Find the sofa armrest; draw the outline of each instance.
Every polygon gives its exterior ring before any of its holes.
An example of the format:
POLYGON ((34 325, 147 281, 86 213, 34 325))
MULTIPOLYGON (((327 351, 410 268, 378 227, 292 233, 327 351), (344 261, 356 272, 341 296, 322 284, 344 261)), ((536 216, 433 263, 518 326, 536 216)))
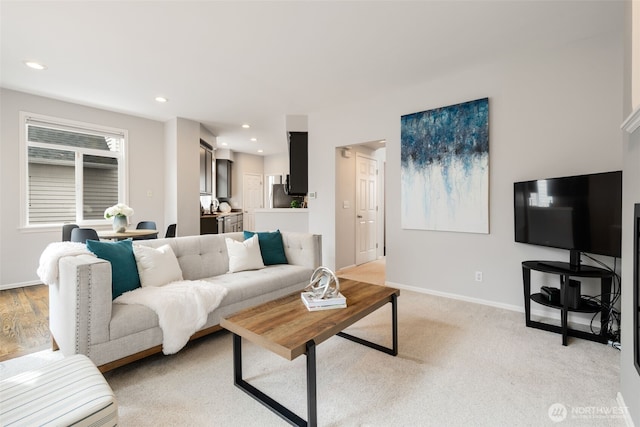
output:
POLYGON ((281 231, 284 248, 288 263, 291 264, 303 266, 314 269, 318 267, 322 264, 322 242, 321 235, 305 233, 281 231))
POLYGON ((111 317, 112 302, 111 281, 111 267, 110 262, 88 255, 62 257, 59 261, 59 283, 49 286, 49 316, 50 330, 58 346, 65 356, 73 354, 84 354, 90 357, 90 349, 92 344, 109 341, 109 324, 111 317))

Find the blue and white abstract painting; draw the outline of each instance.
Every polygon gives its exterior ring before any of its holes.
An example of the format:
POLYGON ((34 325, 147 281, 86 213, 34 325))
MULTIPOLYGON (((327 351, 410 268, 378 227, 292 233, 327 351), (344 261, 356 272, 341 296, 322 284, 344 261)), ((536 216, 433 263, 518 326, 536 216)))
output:
POLYGON ((489 103, 487 98, 401 116, 401 226, 405 229, 415 229, 483 233, 489 233, 489 103))

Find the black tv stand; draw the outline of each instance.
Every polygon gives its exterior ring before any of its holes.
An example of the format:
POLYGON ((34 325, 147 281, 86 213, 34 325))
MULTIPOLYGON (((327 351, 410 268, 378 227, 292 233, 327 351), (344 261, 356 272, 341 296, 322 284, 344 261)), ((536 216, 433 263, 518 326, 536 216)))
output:
POLYGON ((554 261, 522 261, 526 326, 562 334, 562 344, 566 346, 568 336, 579 338, 602 343, 608 343, 607 327, 609 320, 609 311, 612 279, 614 274, 608 270, 591 266, 581 266, 577 268, 570 263, 554 261), (570 277, 601 278, 601 290, 600 294, 602 305, 583 297, 578 308, 570 308, 567 304, 567 290, 570 277), (531 294, 531 270, 552 274, 560 275, 560 287, 563 297, 564 304, 558 304, 547 301, 540 293, 531 294), (596 334, 573 329, 568 326, 568 315, 570 311, 576 312, 593 313, 600 312, 600 332, 596 334), (531 320, 531 300, 543 305, 561 310, 561 326, 531 320))
MULTIPOLYGON (((576 273, 579 273, 581 270, 579 265, 577 266, 569 263, 569 264, 563 262, 551 261, 536 261, 540 267, 545 267, 551 269, 557 269, 562 268, 563 270, 566 265, 566 270, 576 273)), ((535 268, 532 269, 536 270, 535 268)))
POLYGON ((569 267, 573 270, 580 270, 581 264, 581 252, 576 250, 571 249, 573 250, 570 250, 570 260, 569 267))

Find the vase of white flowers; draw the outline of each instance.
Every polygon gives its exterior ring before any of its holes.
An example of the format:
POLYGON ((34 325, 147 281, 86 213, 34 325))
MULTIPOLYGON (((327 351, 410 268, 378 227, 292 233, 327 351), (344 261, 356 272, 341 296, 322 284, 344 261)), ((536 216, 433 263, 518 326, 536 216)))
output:
POLYGON ((128 223, 128 217, 133 215, 134 212, 133 209, 122 203, 119 203, 115 205, 110 207, 105 210, 104 217, 107 219, 113 218, 113 230, 116 232, 124 232, 128 223))

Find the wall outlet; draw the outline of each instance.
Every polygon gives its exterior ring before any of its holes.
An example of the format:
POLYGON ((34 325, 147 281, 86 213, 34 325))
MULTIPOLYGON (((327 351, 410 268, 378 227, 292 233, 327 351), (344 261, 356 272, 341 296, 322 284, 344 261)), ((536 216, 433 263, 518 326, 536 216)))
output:
POLYGON ((475 281, 478 282, 482 282, 483 278, 483 273, 480 271, 476 271, 475 274, 475 281))

